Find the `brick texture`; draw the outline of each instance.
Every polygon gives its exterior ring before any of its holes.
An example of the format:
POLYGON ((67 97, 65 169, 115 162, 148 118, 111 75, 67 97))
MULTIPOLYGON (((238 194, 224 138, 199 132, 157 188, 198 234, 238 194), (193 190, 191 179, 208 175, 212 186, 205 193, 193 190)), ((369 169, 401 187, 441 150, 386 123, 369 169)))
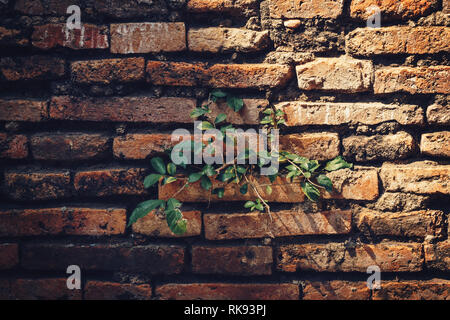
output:
POLYGON ((17 244, 9 243, 2 243, 4 244, 0 244, 0 258, 1 256, 0 263, 0 270, 3 270, 10 269, 18 265, 19 261, 19 251, 18 246, 17 244))
POLYGON ((28 138, 24 135, 11 135, 4 133, 0 133, 0 158, 7 159, 22 159, 28 157, 28 138))
POLYGON ((342 13, 344 4, 342 0, 302 0, 294 2, 287 0, 270 0, 270 14, 272 18, 285 18, 292 19, 299 18, 308 19, 316 17, 327 18, 337 18, 342 13))
POLYGON ((366 10, 369 7, 374 5, 380 8, 383 19, 390 19, 388 20, 415 18, 424 16, 432 10, 437 8, 438 2, 437 0, 414 1, 412 2, 408 0, 387 0, 383 1, 373 0, 352 0, 350 8, 351 16, 365 21, 374 12, 366 10))
POLYGON ((87 300, 149 300, 151 297, 151 286, 148 284, 137 284, 117 283, 113 282, 99 281, 91 280, 86 283, 84 297, 87 300))
POLYGON ((441 132, 437 132, 433 133, 423 134, 421 138, 420 150, 424 154, 437 157, 450 157, 450 131, 445 131, 441 132))

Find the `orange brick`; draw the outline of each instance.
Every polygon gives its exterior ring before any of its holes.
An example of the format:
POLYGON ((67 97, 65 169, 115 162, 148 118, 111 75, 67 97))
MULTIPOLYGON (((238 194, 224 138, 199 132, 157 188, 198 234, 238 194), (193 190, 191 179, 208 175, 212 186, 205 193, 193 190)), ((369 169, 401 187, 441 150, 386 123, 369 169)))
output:
POLYGON ((427 268, 435 270, 440 270, 445 272, 450 269, 450 240, 446 240, 448 241, 439 242, 432 244, 425 244, 424 248, 425 258, 427 268))
POLYGON ((47 56, 33 56, 29 57, 6 57, 0 59, 0 80, 10 81, 29 80, 54 80, 62 78, 65 74, 65 62, 64 60, 47 56))
POLYGON ((436 132, 432 133, 422 134, 420 147, 421 153, 426 155, 438 157, 450 157, 450 131, 444 131, 440 132, 436 132))
POLYGON ((297 19, 295 18, 310 19, 315 17, 330 18, 334 19, 341 15, 343 10, 344 1, 340 0, 301 0, 297 1, 285 0, 269 0, 270 16, 273 18, 297 19))
POLYGON ((306 281, 303 290, 303 300, 370 300, 370 291, 367 286, 367 282, 351 281, 347 281, 335 280, 333 281, 326 281, 322 282, 316 281, 306 281))
POLYGON ((0 120, 5 121, 21 121, 38 122, 42 121, 46 119, 48 115, 48 109, 47 111, 48 101, 22 100, 8 100, 0 99, 0 120))
POLYGON ((78 289, 71 290, 67 288, 67 278, 46 278, 44 279, 21 279, 11 280, 11 294, 15 299, 24 300, 82 300, 82 295, 81 290, 76 290, 78 289))
POLYGON ((307 158, 321 161, 333 159, 339 155, 340 151, 340 144, 339 135, 336 133, 320 132, 322 133, 313 133, 295 134, 285 135, 280 137, 280 148, 283 150, 288 151, 307 158))
POLYGON ((431 279, 433 280, 419 281, 415 280, 407 281, 385 281, 387 282, 382 281, 380 290, 373 290, 373 300, 450 300, 450 281, 442 279, 431 279))
POLYGON ((9 159, 22 159, 28 157, 28 140, 26 136, 22 135, 11 135, 4 133, 0 133, 0 158, 9 159))
POLYGON ((243 15, 248 16, 257 14, 258 10, 258 0, 236 0, 232 1, 226 0, 188 0, 187 5, 187 10, 194 13, 205 13, 210 12, 223 13, 227 13, 235 15, 243 15))
POLYGON ((101 281, 97 281, 91 280, 86 283, 84 290, 84 298, 87 300, 150 300, 152 293, 151 286, 148 284, 136 284, 120 283, 101 281))
POLYGON ((375 6, 379 7, 382 13, 382 19, 390 20, 393 19, 404 19, 417 18, 427 14, 437 7, 438 1, 434 0, 413 1, 407 0, 385 0, 381 1, 377 0, 351 0, 350 12, 352 17, 363 20, 367 20, 374 12, 366 9, 371 6, 375 6))

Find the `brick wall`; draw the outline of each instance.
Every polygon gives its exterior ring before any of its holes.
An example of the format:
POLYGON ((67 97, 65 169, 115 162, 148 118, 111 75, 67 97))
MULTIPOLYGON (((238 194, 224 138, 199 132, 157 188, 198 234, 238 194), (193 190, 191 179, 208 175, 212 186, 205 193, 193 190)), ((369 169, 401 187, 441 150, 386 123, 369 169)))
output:
POLYGON ((0 144, 1 172, 0 241, 0 299, 446 299, 450 299, 450 250, 448 217, 450 205, 450 60, 449 0, 394 1, 358 0, 235 0, 168 0, 146 1, 11 0, 0 2, 0 144), (344 169, 330 174, 337 191, 316 204, 307 202, 297 186, 275 187, 271 196, 273 221, 263 214, 246 212, 241 203, 246 197, 230 197, 208 203, 204 192, 195 186, 179 195, 188 224, 185 236, 174 236, 162 219, 152 213, 129 229, 125 227, 131 211, 141 200, 170 197, 177 184, 145 190, 142 181, 149 168, 149 158, 162 152, 170 143, 170 132, 177 128, 192 128, 189 112, 206 98, 211 88, 222 88, 244 98, 244 110, 232 122, 249 127, 257 125, 260 107, 272 103, 287 114, 282 144, 298 154, 323 161, 341 155, 355 164, 355 170, 344 169), (83 290, 67 290, 65 269, 74 263, 83 269, 83 290), (75 3, 82 9, 82 30, 66 30, 66 8, 75 3), (382 290, 369 290, 366 284, 367 266, 378 265, 382 272, 382 290), (382 28, 366 28, 367 6, 378 4, 382 12, 382 28))

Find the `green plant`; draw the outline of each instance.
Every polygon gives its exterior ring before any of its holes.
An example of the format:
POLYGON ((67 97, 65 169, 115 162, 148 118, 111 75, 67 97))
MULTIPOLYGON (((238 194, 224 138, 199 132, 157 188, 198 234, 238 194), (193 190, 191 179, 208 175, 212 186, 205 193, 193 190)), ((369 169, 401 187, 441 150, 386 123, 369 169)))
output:
MULTIPOLYGON (((227 184, 236 183, 240 185, 240 193, 247 194, 250 187, 254 192, 256 199, 245 203, 243 207, 253 211, 266 211, 270 216, 270 206, 258 190, 264 187, 267 194, 272 194, 272 185, 278 176, 285 176, 289 183, 299 183, 302 191, 310 201, 317 201, 321 195, 320 189, 331 192, 333 188, 332 182, 325 173, 345 168, 352 168, 352 164, 348 163, 340 156, 326 163, 322 164, 315 160, 311 160, 290 152, 270 149, 257 151, 246 148, 244 152, 237 154, 233 160, 223 164, 206 164, 198 165, 188 164, 187 158, 177 165, 170 160, 166 161, 159 157, 151 158, 151 165, 154 172, 145 178, 144 183, 145 188, 149 188, 158 183, 164 185, 172 183, 178 180, 177 172, 181 170, 181 174, 187 178, 187 182, 168 200, 150 200, 140 203, 133 212, 129 221, 129 226, 154 210, 164 214, 170 229, 173 233, 180 235, 186 232, 186 222, 180 209, 182 203, 175 199, 177 195, 190 185, 199 181, 202 188, 219 198, 223 198, 225 187, 214 188, 214 180, 227 184), (254 178, 258 170, 274 157, 278 159, 280 166, 277 172, 268 176, 270 184, 262 185, 254 178), (248 164, 242 165, 238 159, 248 159, 256 153, 258 157, 258 164, 248 164)), ((223 112, 212 119, 210 105, 218 100, 225 100, 228 106, 235 112, 239 112, 244 105, 243 100, 220 90, 215 90, 210 93, 207 104, 196 108, 191 112, 190 117, 201 121, 197 128, 203 131, 211 129, 218 129, 222 133, 227 143, 235 143, 234 138, 228 135, 237 129, 232 125, 226 122, 227 116, 223 112)), ((285 123, 285 116, 283 111, 270 106, 262 111, 263 117, 260 123, 263 129, 267 129, 269 142, 273 139, 275 130, 285 123)), ((188 141, 195 151, 195 144, 201 152, 212 146, 212 139, 205 142, 188 141)), ((180 147, 187 142, 183 141, 176 146, 180 147)), ((172 153, 173 148, 167 152, 172 153)))

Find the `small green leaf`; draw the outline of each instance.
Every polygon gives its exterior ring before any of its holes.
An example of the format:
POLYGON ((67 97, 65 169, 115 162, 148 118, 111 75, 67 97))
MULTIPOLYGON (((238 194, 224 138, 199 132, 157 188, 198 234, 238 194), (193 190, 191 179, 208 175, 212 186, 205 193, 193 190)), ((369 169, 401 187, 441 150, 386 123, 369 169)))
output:
POLYGON ((173 177, 166 177, 163 181, 163 185, 169 184, 174 182, 177 181, 177 178, 173 177))
POLYGON ((244 204, 244 208, 250 208, 256 205, 255 204, 253 201, 248 201, 244 204))
POLYGON ((224 194, 224 190, 225 192, 224 188, 215 188, 212 192, 212 194, 216 194, 217 195, 219 199, 223 198, 224 194))
POLYGON ((235 97, 235 96, 228 95, 227 98, 227 103, 230 108, 236 112, 238 112, 243 108, 244 104, 243 99, 235 97))
POLYGON ((335 171, 340 169, 349 168, 351 169, 353 166, 353 164, 351 164, 345 161, 342 156, 338 156, 338 157, 328 162, 325 167, 325 170, 330 171, 335 171))
POLYGON ((212 187, 212 183, 210 179, 206 176, 202 176, 201 181, 201 186, 204 190, 208 190, 212 187))
POLYGON ((208 176, 209 177, 213 176, 217 174, 216 170, 210 165, 205 165, 202 171, 202 173, 208 176))
POLYGON ((197 129, 202 130, 207 130, 214 129, 214 127, 211 123, 207 121, 204 121, 200 123, 197 127, 197 129))
POLYGON ((201 116, 202 116, 208 112, 208 110, 206 109, 201 108, 197 108, 195 109, 190 113, 190 117, 193 118, 197 118, 201 116))
POLYGON ((128 223, 128 227, 135 223, 137 220, 144 217, 153 210, 157 208, 158 206, 162 206, 165 202, 162 200, 149 200, 138 204, 138 205, 134 210, 131 215, 128 223))
POLYGON ((312 201, 315 202, 320 198, 320 192, 315 186, 308 182, 301 182, 301 187, 306 196, 312 201))
POLYGON ((247 194, 248 190, 248 184, 245 184, 241 186, 240 189, 241 194, 245 194, 243 195, 247 194))
POLYGON ((271 186, 266 186, 266 192, 268 195, 272 194, 272 190, 273 191, 271 186))
POLYGON ((145 178, 144 181, 144 186, 145 188, 149 188, 155 184, 161 179, 162 175, 158 174, 151 174, 145 178))
POLYGON ((265 110, 264 109, 263 114, 268 115, 270 115, 274 113, 275 112, 271 109, 269 108, 265 110))
POLYGON ((259 211, 263 211, 264 209, 263 204, 259 203, 255 206, 255 209, 259 211))
POLYGON ((176 165, 172 163, 169 163, 167 166, 167 172, 171 175, 175 175, 176 171, 176 165))
POLYGON ((220 90, 214 90, 211 92, 211 96, 215 97, 216 98, 225 98, 227 95, 228 94, 220 90))
POLYGON ((200 180, 203 175, 203 173, 193 173, 189 175, 188 182, 191 183, 198 182, 196 181, 200 180))
POLYGON ((331 180, 325 175, 320 175, 317 177, 317 181, 321 186, 325 187, 328 192, 332 192, 333 188, 333 185, 331 180))
POLYGON ((214 122, 216 123, 214 124, 218 124, 224 121, 225 119, 226 121, 227 115, 223 113, 220 113, 216 118, 214 122))
POLYGON ((152 157, 151 162, 152 166, 156 171, 162 175, 166 174, 166 170, 164 162, 161 158, 157 157, 153 158, 152 157))

